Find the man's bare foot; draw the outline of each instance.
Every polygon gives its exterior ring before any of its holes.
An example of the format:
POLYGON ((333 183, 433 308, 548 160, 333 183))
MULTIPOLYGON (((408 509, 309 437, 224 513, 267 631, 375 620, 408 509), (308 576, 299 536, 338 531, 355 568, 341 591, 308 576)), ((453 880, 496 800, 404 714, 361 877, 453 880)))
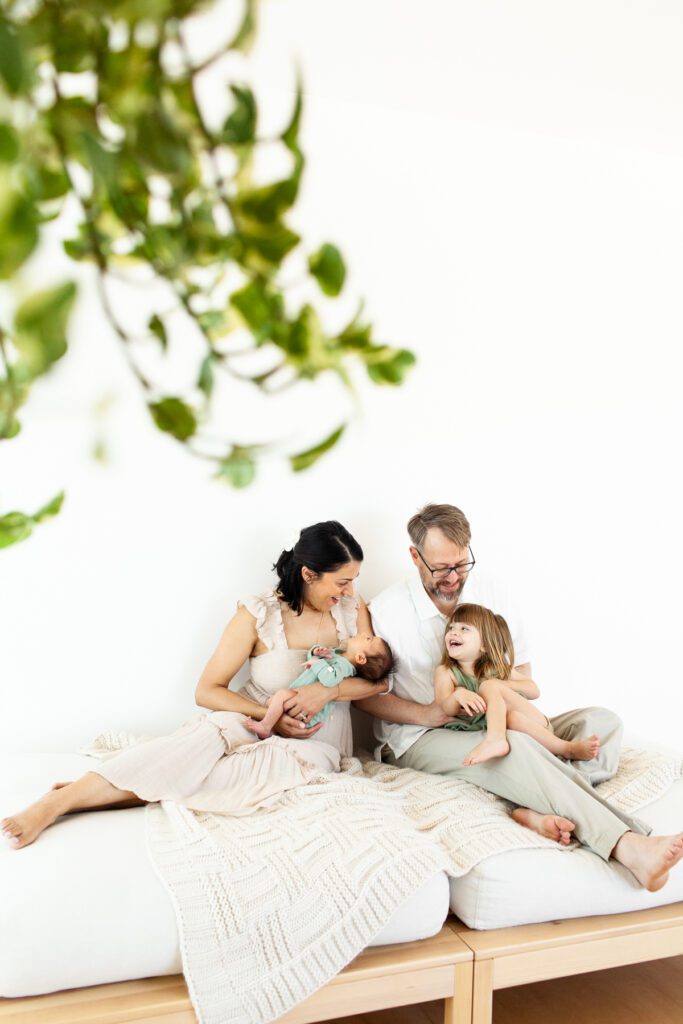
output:
POLYGON ((601 742, 597 735, 592 735, 587 740, 567 741, 566 744, 567 752, 561 756, 571 760, 591 760, 597 757, 600 748, 601 742))
POLYGON ((20 813, 4 819, 0 823, 0 830, 3 836, 13 848, 20 849, 34 842, 37 837, 59 817, 59 812, 49 793, 20 813))
POLYGON ((527 808, 517 808, 511 812, 511 816, 515 821, 540 835, 565 845, 569 844, 572 838, 572 834, 576 826, 572 821, 561 816, 549 814, 545 815, 527 808))
POLYGON ((253 733, 261 739, 265 739, 271 737, 273 734, 271 730, 264 728, 261 722, 250 718, 246 718, 245 725, 248 730, 253 733))
POLYGON ((643 887, 652 892, 658 891, 667 883, 669 870, 683 858, 683 833, 674 836, 660 837, 647 837, 628 831, 620 838, 611 854, 620 863, 629 869, 643 887))
POLYGON ((495 738, 488 738, 474 748, 463 761, 464 766, 468 766, 480 763, 496 758, 506 756, 509 752, 510 747, 507 740, 503 737, 499 739, 495 738))

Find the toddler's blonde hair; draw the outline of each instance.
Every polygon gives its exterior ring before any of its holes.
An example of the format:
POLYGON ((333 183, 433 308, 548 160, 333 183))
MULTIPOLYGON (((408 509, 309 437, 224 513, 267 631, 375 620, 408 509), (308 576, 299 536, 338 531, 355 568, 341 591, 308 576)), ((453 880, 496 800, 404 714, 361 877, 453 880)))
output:
MULTIPOLYGON (((446 632, 454 622, 466 623, 477 629, 481 637, 482 652, 474 665, 475 678, 479 681, 489 678, 509 679, 514 665, 514 647, 509 627, 503 617, 480 605, 468 603, 458 605, 448 620, 446 632)), ((444 652, 441 664, 448 668, 454 662, 444 644, 444 652)))

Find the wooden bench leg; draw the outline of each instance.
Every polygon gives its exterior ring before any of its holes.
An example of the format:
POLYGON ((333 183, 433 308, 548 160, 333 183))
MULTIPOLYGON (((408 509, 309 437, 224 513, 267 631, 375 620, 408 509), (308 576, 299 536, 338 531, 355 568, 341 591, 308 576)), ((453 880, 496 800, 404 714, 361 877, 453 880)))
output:
POLYGON ((493 960, 492 959, 474 961, 472 1013, 472 1024, 492 1024, 493 982, 493 960))
POLYGON ((472 1024, 472 1001, 473 967, 472 961, 455 965, 455 993, 453 997, 444 999, 444 1024, 472 1024))

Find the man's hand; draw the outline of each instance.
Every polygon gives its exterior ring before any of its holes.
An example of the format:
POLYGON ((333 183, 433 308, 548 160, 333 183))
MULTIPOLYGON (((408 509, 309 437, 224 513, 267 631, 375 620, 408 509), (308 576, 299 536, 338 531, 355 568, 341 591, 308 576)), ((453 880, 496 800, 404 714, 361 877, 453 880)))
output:
POLYGON ((294 691, 294 695, 285 701, 284 708, 288 715, 294 718, 299 718, 305 722, 310 721, 331 699, 331 690, 320 683, 313 683, 294 691))
POLYGON ((432 728, 438 728, 455 720, 453 716, 447 715, 435 701, 427 705, 416 704, 414 708, 421 709, 417 713, 419 720, 415 720, 415 724, 432 728))
POLYGON ((322 727, 323 723, 321 722, 309 729, 303 721, 291 717, 284 713, 272 729, 276 734, 285 738, 305 739, 309 738, 313 735, 322 727))
POLYGON ((454 696, 462 708, 464 713, 472 716, 478 713, 482 713, 486 711, 486 703, 480 694, 471 691, 464 687, 457 687, 454 692, 454 696))

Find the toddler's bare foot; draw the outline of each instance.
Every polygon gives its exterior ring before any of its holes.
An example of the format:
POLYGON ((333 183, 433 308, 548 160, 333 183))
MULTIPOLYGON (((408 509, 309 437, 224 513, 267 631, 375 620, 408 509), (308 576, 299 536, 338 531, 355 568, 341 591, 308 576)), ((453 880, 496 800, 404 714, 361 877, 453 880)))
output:
POLYGON ((20 813, 4 819, 0 823, 0 831, 9 844, 16 849, 20 849, 30 844, 48 827, 53 824, 59 815, 54 803, 48 794, 20 813))
POLYGON ((667 883, 669 870, 683 858, 683 833, 674 836, 662 837, 645 837, 632 832, 628 832, 623 835, 614 848, 612 856, 630 870, 643 887, 652 892, 658 891, 667 883))
POLYGON ((509 742, 503 737, 501 738, 488 738, 474 748, 463 761, 464 766, 468 766, 484 762, 494 758, 506 756, 509 752, 509 742))
POLYGON ((263 727, 262 722, 247 718, 245 722, 246 728, 261 739, 265 739, 272 736, 272 731, 263 727))
POLYGON ((71 784, 71 782, 56 782, 51 786, 51 790, 56 790, 61 789, 71 784))
POLYGON ((591 735, 587 740, 568 741, 566 744, 567 752, 564 756, 571 760, 591 760, 597 757, 600 748, 601 742, 597 735, 591 735))
POLYGON ((549 814, 545 815, 527 808, 516 808, 511 814, 512 818, 520 824, 545 837, 565 845, 569 844, 572 838, 572 833, 576 826, 572 821, 561 816, 549 814))

